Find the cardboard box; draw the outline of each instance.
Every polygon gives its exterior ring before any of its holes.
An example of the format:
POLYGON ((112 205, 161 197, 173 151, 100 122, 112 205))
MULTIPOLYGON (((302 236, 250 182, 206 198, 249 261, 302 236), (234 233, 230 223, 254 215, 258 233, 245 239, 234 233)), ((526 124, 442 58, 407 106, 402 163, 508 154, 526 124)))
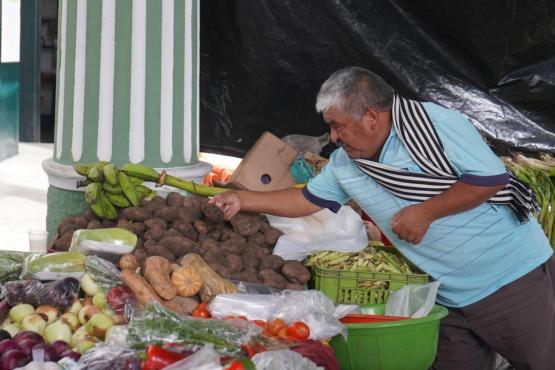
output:
POLYGON ((290 188, 296 184, 290 173, 289 167, 294 161, 298 154, 297 150, 269 132, 265 132, 256 142, 246 155, 234 172, 230 180, 229 185, 236 188, 255 191, 270 191, 290 188))

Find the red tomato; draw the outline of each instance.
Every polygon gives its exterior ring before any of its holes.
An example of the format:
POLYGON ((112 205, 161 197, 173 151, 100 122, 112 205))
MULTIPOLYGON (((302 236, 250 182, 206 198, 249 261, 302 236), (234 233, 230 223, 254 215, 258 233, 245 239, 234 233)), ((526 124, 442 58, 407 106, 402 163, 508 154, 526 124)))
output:
POLYGON ((274 320, 273 320, 268 323, 266 328, 271 335, 277 336, 280 330, 288 325, 282 320, 280 319, 276 319, 274 320))
POLYGON ((237 360, 235 361, 234 361, 224 370, 245 370, 245 368, 242 362, 237 360))
POLYGON ((192 315, 193 317, 202 318, 209 318, 211 317, 209 312, 205 309, 197 307, 194 311, 193 309, 192 315))
POLYGON ((253 323, 257 326, 263 329, 267 328, 266 327, 266 322, 263 320, 254 320, 253 323))
POLYGON ((287 335, 290 337, 300 341, 304 341, 308 339, 310 335, 310 330, 308 326, 302 322, 293 322, 287 329, 287 335))

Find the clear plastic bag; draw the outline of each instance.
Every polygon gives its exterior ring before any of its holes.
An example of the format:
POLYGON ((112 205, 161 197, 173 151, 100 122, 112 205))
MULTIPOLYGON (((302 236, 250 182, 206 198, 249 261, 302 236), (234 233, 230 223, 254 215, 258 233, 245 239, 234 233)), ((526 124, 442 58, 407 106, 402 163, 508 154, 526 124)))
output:
POLYGON ((211 344, 206 344, 203 348, 192 355, 186 358, 164 368, 164 370, 223 370, 223 368, 220 364, 220 357, 216 351, 214 350, 214 346, 211 344))
POLYGON ((107 292, 114 287, 123 283, 120 270, 112 263, 102 258, 95 255, 90 255, 86 257, 86 271, 91 277, 93 281, 101 287, 103 291, 107 292))
POLYGON ((72 277, 79 280, 85 273, 85 264, 86 256, 80 253, 62 252, 43 255, 37 254, 28 255, 25 259, 20 279, 33 279, 46 281, 62 279, 68 277, 72 277))
POLYGON ((303 291, 285 290, 277 294, 268 295, 252 294, 224 294, 216 296, 209 305, 209 311, 214 318, 223 318, 227 316, 244 316, 251 320, 261 320, 268 321, 279 317, 287 323, 298 321, 306 323, 310 329, 310 338, 318 340, 332 337, 340 333, 346 336, 347 332, 346 328, 338 319, 357 310, 357 306, 341 307, 340 314, 336 312, 336 308, 333 302, 320 291, 312 290, 303 291))
POLYGON ((23 267, 23 264, 26 254, 17 252, 5 251, 0 251, 0 284, 10 281, 18 280, 23 267))
POLYGON ((413 318, 418 318, 426 316, 431 311, 434 306, 440 282, 436 281, 431 283, 420 285, 413 284, 407 285, 397 291, 391 293, 388 298, 385 308, 385 315, 410 317, 413 318))
POLYGON ((290 218, 267 215, 271 226, 283 232, 274 248, 273 254, 281 256, 285 260, 302 260, 311 254, 321 250, 327 250, 345 252, 358 252, 364 249, 368 244, 368 239, 364 222, 356 212, 349 206, 342 206, 337 214, 327 209, 323 209, 309 216, 296 218, 290 218))
POLYGON ((280 289, 274 288, 266 285, 260 284, 252 283, 230 279, 237 287, 237 288, 240 293, 255 294, 261 294, 265 295, 272 294, 280 292, 280 289))
POLYGON ((315 363, 295 352, 290 350, 282 350, 278 351, 269 351, 260 353, 253 356, 252 360, 255 365, 257 370, 280 370, 284 369, 293 370, 325 370, 321 367, 318 367, 315 363))
POLYGON ((13 306, 19 303, 27 303, 36 307, 40 305, 49 305, 61 309, 65 309, 70 307, 78 297, 79 289, 79 281, 74 278, 69 277, 63 279, 45 283, 35 280, 24 280, 9 282, 3 286, 2 291, 9 305, 13 306))
POLYGON ((106 228, 102 229, 82 229, 74 232, 69 250, 71 252, 79 252, 87 255, 92 254, 97 255, 112 262, 117 262, 121 255, 132 253, 134 251, 137 241, 137 236, 128 230, 121 228, 106 228))
POLYGON ((244 320, 227 321, 200 319, 177 315, 158 304, 146 304, 144 312, 135 314, 129 325, 128 345, 133 348, 142 348, 147 344, 181 343, 186 349, 194 351, 198 350, 208 343, 212 343, 219 354, 232 356, 241 353, 241 345, 249 341, 251 337, 260 333, 260 328, 244 320))
POLYGON ((84 353, 77 363, 78 367, 75 369, 82 370, 95 370, 116 369, 137 370, 141 370, 141 361, 138 355, 137 351, 128 348, 115 346, 111 345, 101 344, 84 353))

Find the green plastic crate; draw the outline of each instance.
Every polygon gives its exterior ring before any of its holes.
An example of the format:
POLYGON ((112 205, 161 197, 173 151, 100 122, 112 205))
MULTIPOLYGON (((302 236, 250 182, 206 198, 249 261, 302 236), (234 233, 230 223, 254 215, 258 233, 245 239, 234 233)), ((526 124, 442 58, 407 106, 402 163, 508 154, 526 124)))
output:
MULTIPOLYGON (((348 330, 347 342, 340 334, 333 338, 330 344, 334 351, 342 370, 428 370, 436 357, 440 320, 448 314, 447 309, 436 304, 433 309, 426 317, 392 322, 375 323, 345 324, 348 330)), ((385 304, 361 307, 362 313, 383 315, 385 310, 385 304)))
MULTIPOLYGON (((386 303, 388 297, 391 291, 397 290, 408 284, 424 284, 428 283, 429 279, 428 275, 423 273, 410 274, 357 271, 323 269, 312 266, 312 275, 314 288, 321 291, 329 297, 336 303, 355 304, 361 305, 370 304, 379 304, 386 303), (383 289, 375 289, 364 287, 374 282, 385 282, 383 289)), ((388 253, 400 255, 395 249, 388 248, 388 253)), ((416 271, 416 267, 409 263, 412 269, 416 271)))

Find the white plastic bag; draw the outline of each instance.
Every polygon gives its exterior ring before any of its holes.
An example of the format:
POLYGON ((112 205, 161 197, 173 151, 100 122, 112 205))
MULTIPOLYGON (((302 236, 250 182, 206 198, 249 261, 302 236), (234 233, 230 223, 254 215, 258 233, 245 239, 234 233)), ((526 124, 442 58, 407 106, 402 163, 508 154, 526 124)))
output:
POLYGON ((262 320, 267 321, 279 318, 289 324, 296 321, 302 321, 310 327, 310 339, 319 340, 332 337, 338 334, 347 335, 347 328, 338 320, 344 316, 357 310, 357 306, 343 306, 338 310, 330 299, 320 291, 314 290, 303 291, 285 290, 277 294, 268 295, 250 294, 220 294, 212 300, 208 308, 212 316, 216 318, 223 318, 227 316, 244 316, 251 320, 262 320))
POLYGON ((368 239, 364 223, 358 214, 349 206, 342 206, 337 214, 327 209, 323 209, 309 216, 296 218, 289 218, 267 215, 271 226, 283 232, 274 248, 273 254, 281 256, 284 260, 302 260, 309 255, 321 250, 328 250, 344 252, 359 252, 368 245, 368 239))
POLYGON ((179 361, 172 364, 164 368, 164 370, 222 370, 223 368, 220 364, 220 359, 219 355, 215 352, 213 344, 206 344, 203 348, 192 355, 179 361))
POLYGON ((386 303, 385 310, 385 315, 409 317, 414 318, 420 318, 426 316, 432 309, 435 303, 438 289, 440 282, 436 281, 425 285, 410 284, 390 294, 386 303))
POLYGON ((277 351, 268 351, 259 353, 252 357, 252 360, 255 365, 257 370, 281 370, 285 369, 292 370, 324 370, 324 368, 318 366, 313 362, 296 352, 289 350, 281 350, 277 351))

